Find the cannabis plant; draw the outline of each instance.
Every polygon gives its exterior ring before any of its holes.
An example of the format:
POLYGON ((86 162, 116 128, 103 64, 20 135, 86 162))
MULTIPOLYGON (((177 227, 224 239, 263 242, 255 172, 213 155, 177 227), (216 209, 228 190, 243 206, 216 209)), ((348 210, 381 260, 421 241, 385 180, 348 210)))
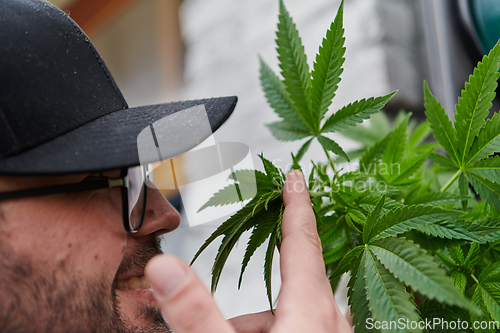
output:
MULTIPOLYGON (((267 101, 282 120, 267 125, 275 137, 282 141, 305 140, 298 152, 292 153, 293 169, 301 169, 301 158, 315 140, 322 146, 328 162, 311 161, 313 167, 308 177, 308 187, 322 244, 325 266, 334 292, 341 276, 349 272, 348 294, 356 332, 399 332, 446 331, 411 324, 435 318, 475 322, 500 321, 500 157, 494 154, 500 150, 500 115, 496 113, 487 121, 500 74, 500 42, 478 65, 458 100, 454 123, 450 120, 444 109, 424 82, 424 97, 427 120, 419 124, 410 119, 411 114, 402 113, 391 122, 380 110, 395 93, 356 101, 334 112, 329 109, 337 90, 344 60, 343 2, 322 43, 311 73, 297 29, 281 0, 276 42, 281 78, 264 61, 260 60, 260 79, 267 101), (347 153, 327 134, 339 132, 360 142, 362 148, 347 153), (356 169, 349 171, 338 168, 338 162, 352 158, 358 161, 356 169), (398 326, 369 326, 376 321, 384 323, 396 322, 398 326), (359 125, 371 117, 371 126, 359 125), (428 138, 432 132, 436 142, 428 138)), ((239 286, 246 267, 255 250, 268 240, 264 268, 264 274, 269 302, 273 302, 270 283, 272 261, 276 245, 281 241, 281 221, 283 212, 282 189, 286 173, 260 154, 265 172, 250 170, 235 171, 230 177, 234 183, 216 193, 202 208, 229 204, 240 201, 247 204, 216 229, 194 257, 193 262, 205 248, 219 236, 223 237, 213 265, 211 291, 216 289, 224 265, 231 251, 244 232, 252 231, 242 262, 239 286), (257 183, 256 192, 242 190, 251 183, 257 183)), ((461 331, 495 332, 491 325, 486 330, 460 326, 461 331)))

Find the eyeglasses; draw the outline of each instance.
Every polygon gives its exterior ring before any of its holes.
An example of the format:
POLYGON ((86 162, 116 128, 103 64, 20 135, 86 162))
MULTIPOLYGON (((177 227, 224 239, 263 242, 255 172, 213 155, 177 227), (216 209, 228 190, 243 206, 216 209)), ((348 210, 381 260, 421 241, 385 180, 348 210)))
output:
POLYGON ((45 187, 0 193, 0 201, 8 200, 27 197, 41 196, 45 195, 87 191, 109 188, 121 188, 122 200, 122 211, 124 228, 127 232, 134 233, 138 232, 143 223, 146 207, 147 192, 146 177, 148 170, 146 166, 139 166, 121 170, 120 178, 111 178, 90 180, 79 183, 68 184, 45 187))

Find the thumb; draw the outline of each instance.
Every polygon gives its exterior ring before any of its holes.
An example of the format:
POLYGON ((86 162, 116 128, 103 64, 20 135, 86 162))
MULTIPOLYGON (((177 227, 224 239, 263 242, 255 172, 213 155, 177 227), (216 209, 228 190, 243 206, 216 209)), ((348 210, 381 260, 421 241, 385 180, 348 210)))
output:
POLYGON ((172 329, 177 333, 235 333, 229 324, 223 317, 209 292, 190 267, 179 259, 172 256, 163 255, 159 255, 150 260, 145 269, 145 273, 154 292, 155 297, 161 310, 172 329))

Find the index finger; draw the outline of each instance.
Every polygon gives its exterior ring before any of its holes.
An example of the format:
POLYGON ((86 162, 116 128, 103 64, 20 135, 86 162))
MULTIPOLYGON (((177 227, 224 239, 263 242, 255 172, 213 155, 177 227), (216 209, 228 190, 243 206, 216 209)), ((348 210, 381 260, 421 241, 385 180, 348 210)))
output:
POLYGON ((281 256, 281 269, 283 288, 288 285, 293 286, 304 283, 325 283, 326 273, 322 253, 321 242, 317 232, 316 220, 312 207, 308 191, 302 173, 297 170, 293 170, 287 177, 283 190, 283 197, 285 208, 283 214, 282 231, 281 256))
POLYGON ((286 317, 286 322, 292 322, 299 326, 305 323, 299 319, 307 319, 307 326, 303 329, 318 332, 331 330, 334 321, 342 320, 342 315, 335 302, 331 288, 326 273, 322 252, 321 242, 317 232, 316 221, 304 177, 300 171, 294 170, 288 176, 283 191, 283 198, 285 207, 282 223, 282 236, 280 263, 282 282, 279 303, 276 311, 279 316, 286 317))

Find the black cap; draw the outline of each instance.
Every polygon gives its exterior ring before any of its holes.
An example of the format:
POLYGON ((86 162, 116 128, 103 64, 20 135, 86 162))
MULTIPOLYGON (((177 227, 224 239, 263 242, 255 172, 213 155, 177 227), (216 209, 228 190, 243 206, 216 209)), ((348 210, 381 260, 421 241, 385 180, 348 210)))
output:
MULTIPOLYGON (((84 32, 61 10, 44 0, 0 0, 0 174, 52 174, 86 172, 123 168, 141 164, 139 134, 149 127, 155 132, 152 125, 180 111, 203 108, 211 131, 198 131, 189 113, 184 112, 182 117, 176 117, 175 122, 161 122, 165 126, 170 126, 177 137, 163 137, 164 144, 178 146, 162 150, 157 159, 167 159, 193 148, 221 126, 233 111, 237 101, 236 97, 222 97, 129 108, 104 62, 84 32)), ((169 133, 168 128, 163 128, 163 133, 169 133)), ((192 117, 199 117, 198 111, 192 117)))

